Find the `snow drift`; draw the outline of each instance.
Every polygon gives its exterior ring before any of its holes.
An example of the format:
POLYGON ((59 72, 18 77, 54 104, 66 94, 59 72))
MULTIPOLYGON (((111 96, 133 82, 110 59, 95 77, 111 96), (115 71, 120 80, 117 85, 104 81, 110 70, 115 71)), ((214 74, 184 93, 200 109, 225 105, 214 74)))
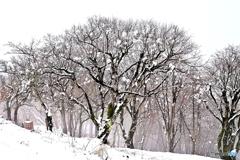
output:
POLYGON ((218 160, 214 158, 212 158, 193 155, 176 154, 172 153, 154 152, 123 148, 112 148, 107 145, 102 145, 98 139, 80 138, 73 138, 63 134, 57 130, 52 131, 54 132, 46 131, 45 126, 34 126, 35 131, 31 131, 17 126, 10 121, 0 118, 0 154, 1 160, 3 157, 11 160, 15 159, 34 160, 52 159, 53 160, 59 159, 82 160, 99 160, 103 159, 112 160, 194 160, 218 160))

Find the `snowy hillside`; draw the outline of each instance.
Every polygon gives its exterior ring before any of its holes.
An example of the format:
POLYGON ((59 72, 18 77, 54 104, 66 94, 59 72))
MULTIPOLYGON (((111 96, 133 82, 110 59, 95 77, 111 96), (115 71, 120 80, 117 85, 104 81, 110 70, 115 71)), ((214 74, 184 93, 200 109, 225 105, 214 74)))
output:
POLYGON ((73 138, 63 135, 55 129, 53 133, 45 130, 44 126, 40 127, 35 126, 35 131, 33 132, 30 131, 15 125, 11 122, 0 118, 0 157, 6 158, 10 160, 16 159, 29 160, 41 160, 45 159, 46 160, 50 159, 54 160, 58 159, 81 160, 100 160, 107 157, 108 160, 142 160, 191 160, 216 160, 218 159, 211 158, 192 155, 185 155, 169 153, 156 152, 152 152, 137 150, 133 150, 122 148, 110 148, 109 146, 105 146, 99 145, 98 139, 78 138, 73 138))

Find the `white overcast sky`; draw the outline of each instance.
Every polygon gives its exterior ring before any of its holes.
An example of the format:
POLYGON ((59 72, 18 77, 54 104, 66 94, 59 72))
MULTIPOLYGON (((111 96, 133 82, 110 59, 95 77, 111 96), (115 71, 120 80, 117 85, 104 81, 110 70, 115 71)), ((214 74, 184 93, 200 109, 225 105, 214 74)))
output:
POLYGON ((17 43, 19 42, 28 44, 31 40, 33 38, 39 39, 48 33, 57 34, 63 34, 65 29, 70 29, 74 24, 85 23, 87 18, 94 15, 99 15, 109 17, 117 17, 123 19, 151 19, 163 23, 173 23, 188 31, 189 34, 193 36, 194 41, 201 46, 201 53, 204 55, 209 55, 220 49, 224 48, 229 44, 240 45, 240 0, 0 0, 0 60, 9 49, 9 48, 3 45, 10 41, 17 43))

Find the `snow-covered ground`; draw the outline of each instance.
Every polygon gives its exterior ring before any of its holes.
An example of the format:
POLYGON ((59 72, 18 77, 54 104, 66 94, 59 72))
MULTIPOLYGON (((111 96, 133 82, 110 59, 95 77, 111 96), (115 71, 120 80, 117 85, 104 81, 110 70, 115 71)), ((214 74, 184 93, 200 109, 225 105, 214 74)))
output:
POLYGON ((76 160, 99 160, 109 158, 106 160, 218 160, 213 158, 212 158, 193 155, 189 155, 169 153, 157 152, 153 152, 138 150, 134 150, 122 148, 110 148, 109 146, 101 145, 98 139, 80 138, 72 138, 68 136, 62 134, 56 130, 52 133, 46 130, 44 126, 34 126, 35 131, 33 132, 17 126, 11 122, 0 118, 0 159, 5 159, 12 160, 16 159, 27 160, 50 160, 48 159, 55 160, 63 159, 76 160))

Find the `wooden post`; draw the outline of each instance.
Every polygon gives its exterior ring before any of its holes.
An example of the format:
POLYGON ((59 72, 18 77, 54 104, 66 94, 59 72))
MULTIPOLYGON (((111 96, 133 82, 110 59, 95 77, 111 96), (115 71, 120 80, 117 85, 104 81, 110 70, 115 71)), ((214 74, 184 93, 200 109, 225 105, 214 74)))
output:
POLYGON ((24 124, 24 128, 28 129, 29 130, 34 131, 33 125, 33 121, 25 121, 24 124))

